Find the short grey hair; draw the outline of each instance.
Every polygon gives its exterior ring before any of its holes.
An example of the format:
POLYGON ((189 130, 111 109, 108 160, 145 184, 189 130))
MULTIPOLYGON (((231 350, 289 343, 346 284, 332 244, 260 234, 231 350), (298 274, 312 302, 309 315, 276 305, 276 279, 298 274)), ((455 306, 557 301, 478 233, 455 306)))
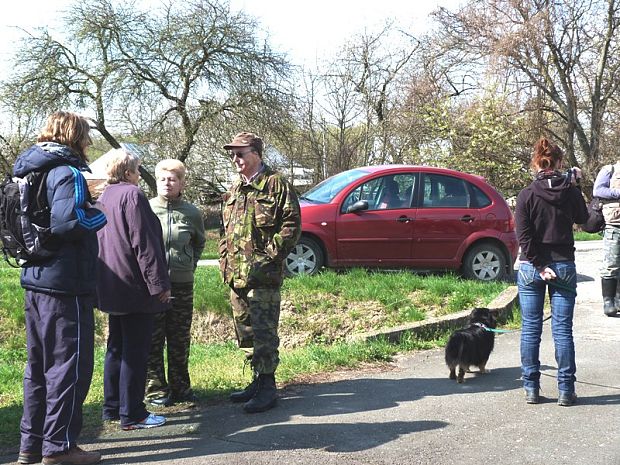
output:
POLYGON ((134 171, 138 169, 140 162, 140 158, 136 155, 124 149, 120 148, 119 149, 115 149, 110 152, 109 159, 106 166, 106 173, 108 177, 107 184, 115 184, 120 182, 127 181, 126 172, 129 171, 134 171))

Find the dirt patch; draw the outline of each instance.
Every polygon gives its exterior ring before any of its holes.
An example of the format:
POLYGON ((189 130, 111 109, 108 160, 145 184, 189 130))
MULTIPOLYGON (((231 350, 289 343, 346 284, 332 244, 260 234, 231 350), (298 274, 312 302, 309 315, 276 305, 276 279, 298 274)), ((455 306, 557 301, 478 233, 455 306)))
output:
POLYGON ((383 326, 389 319, 384 307, 376 302, 367 302, 351 304, 336 296, 328 295, 314 296, 312 301, 299 302, 295 304, 286 300, 281 303, 280 336, 282 345, 289 348, 306 345, 310 343, 325 343, 329 344, 343 340, 352 334, 363 332, 383 326), (320 300, 320 306, 316 303, 320 300))
MULTIPOLYGON (((291 300, 283 299, 281 305, 279 332, 282 347, 289 348, 304 346, 310 343, 330 344, 345 340, 352 335, 394 326, 410 321, 439 314, 443 311, 442 302, 429 302, 424 292, 412 291, 405 299, 388 307, 377 301, 351 302, 339 295, 323 293, 296 296, 291 300)), ((192 339, 198 343, 212 343, 236 340, 231 317, 218 315, 207 312, 195 312, 192 327, 192 339)))
POLYGON ((228 316, 224 316, 209 312, 194 312, 191 330, 192 341, 203 344, 216 343, 221 343, 233 340, 236 340, 232 319, 228 316))
MULTIPOLYGON (((323 343, 331 343, 344 340, 350 335, 359 332, 364 332, 381 327, 390 319, 384 308, 381 304, 374 302, 357 303, 356 307, 345 302, 341 302, 336 296, 320 296, 323 303, 329 302, 329 313, 315 307, 315 302, 309 302, 294 304, 286 299, 281 302, 279 333, 282 348, 292 348, 302 346, 312 342, 323 343)), ((194 319, 192 325, 192 341, 199 343, 216 343, 236 340, 231 317, 218 315, 208 312, 194 313, 194 319)))

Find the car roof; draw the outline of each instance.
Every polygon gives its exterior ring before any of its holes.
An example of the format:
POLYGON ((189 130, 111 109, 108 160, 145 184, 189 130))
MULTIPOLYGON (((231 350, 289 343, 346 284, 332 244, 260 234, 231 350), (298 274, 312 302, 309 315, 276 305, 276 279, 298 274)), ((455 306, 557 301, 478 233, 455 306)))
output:
POLYGON ((391 164, 384 165, 376 165, 354 168, 357 170, 362 170, 372 174, 379 172, 394 172, 414 170, 415 171, 422 171, 446 174, 451 174, 460 176, 471 177, 486 182, 485 178, 479 175, 446 168, 435 167, 424 165, 391 164))

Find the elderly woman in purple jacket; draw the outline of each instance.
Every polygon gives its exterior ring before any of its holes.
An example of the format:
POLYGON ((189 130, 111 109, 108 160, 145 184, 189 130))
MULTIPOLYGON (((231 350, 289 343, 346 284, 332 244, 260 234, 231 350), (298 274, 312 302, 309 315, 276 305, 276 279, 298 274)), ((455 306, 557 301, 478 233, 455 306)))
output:
POLYGON ((140 162, 138 157, 119 148, 114 153, 107 166, 108 184, 98 201, 109 219, 107 227, 98 232, 99 250, 97 288, 99 309, 109 314, 109 332, 104 369, 104 395, 103 420, 120 420, 121 428, 126 430, 157 427, 165 424, 165 417, 149 413, 143 402, 154 314, 166 310, 169 305, 171 287, 167 267, 160 223, 150 206, 147 198, 138 187, 140 162))

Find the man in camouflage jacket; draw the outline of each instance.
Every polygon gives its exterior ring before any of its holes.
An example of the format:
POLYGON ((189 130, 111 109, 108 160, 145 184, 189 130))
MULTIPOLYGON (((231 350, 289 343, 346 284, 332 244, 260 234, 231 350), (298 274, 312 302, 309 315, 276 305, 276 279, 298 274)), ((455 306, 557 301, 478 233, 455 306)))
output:
POLYGON ((235 329, 240 348, 253 350, 249 356, 254 374, 254 380, 242 391, 231 393, 232 402, 244 402, 244 411, 251 413, 264 411, 274 407, 276 400, 275 371, 279 362, 278 351, 279 342, 278 327, 280 308, 280 287, 282 283, 284 260, 298 241, 301 231, 299 202, 293 188, 285 179, 262 162, 263 141, 253 133, 242 132, 236 135, 231 143, 224 146, 241 177, 224 197, 223 214, 223 234, 220 244, 220 267, 224 281, 230 286, 235 329))

